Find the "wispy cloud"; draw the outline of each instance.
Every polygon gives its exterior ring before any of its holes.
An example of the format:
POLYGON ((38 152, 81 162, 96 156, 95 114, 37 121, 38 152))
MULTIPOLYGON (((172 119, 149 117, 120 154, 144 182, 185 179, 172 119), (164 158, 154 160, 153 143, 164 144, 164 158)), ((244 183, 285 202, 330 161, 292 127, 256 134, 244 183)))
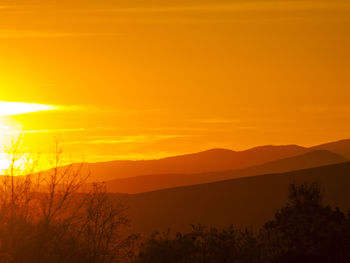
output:
POLYGON ((112 107, 102 107, 91 105, 75 105, 45 104, 41 104, 22 102, 10 102, 0 101, 0 116, 7 116, 25 114, 43 111, 66 112, 74 112, 90 114, 106 114, 121 115, 125 116, 128 115, 153 114, 160 109, 123 109, 112 107))
MULTIPOLYGON (((124 160, 151 160, 165 158, 171 156, 183 155, 185 153, 183 152, 175 152, 161 151, 157 151, 155 152, 147 153, 141 154, 143 153, 134 153, 136 152, 130 153, 121 153, 117 155, 91 155, 90 158, 91 162, 103 162, 107 161, 124 160)), ((79 160, 78 158, 77 162, 81 162, 80 158, 79 160)))
POLYGON ((93 106, 75 105, 55 105, 41 104, 22 102, 14 102, 0 101, 0 116, 6 116, 26 114, 31 113, 45 111, 83 111, 88 112, 101 113, 112 112, 111 108, 106 110, 98 107, 93 106))
POLYGON ((88 107, 81 105, 57 105, 58 110, 63 111, 84 111, 88 109, 88 107))
POLYGON ((244 130, 257 130, 260 128, 256 126, 239 126, 234 128, 237 128, 235 129, 244 130))
POLYGON ((0 101, 0 116, 7 116, 24 114, 42 111, 48 111, 57 110, 57 107, 50 105, 38 104, 30 103, 12 102, 8 102, 0 101))
POLYGON ((106 8, 89 10, 90 12, 121 13, 160 13, 199 12, 223 12, 242 11, 267 10, 282 10, 305 9, 329 9, 350 8, 350 4, 349 1, 340 1, 334 0, 336 1, 248 1, 237 1, 233 3, 221 3, 201 5, 174 6, 152 7, 119 8, 106 8))
POLYGON ((37 130, 33 130, 23 131, 23 133, 58 133, 75 132, 82 132, 88 130, 84 128, 73 128, 71 129, 53 129, 37 130))
POLYGON ((167 0, 162 4, 155 6, 150 3, 142 6, 118 7, 118 3, 103 4, 103 2, 98 4, 87 4, 83 6, 71 5, 64 5, 55 3, 45 4, 30 4, 6 5, 0 5, 0 9, 20 10, 24 11, 39 12, 79 13, 88 13, 92 14, 97 13, 117 13, 124 14, 161 13, 182 13, 186 12, 190 13, 201 12, 209 13, 216 12, 256 11, 263 10, 284 10, 307 9, 335 9, 350 8, 350 2, 347 0, 334 0, 330 1, 322 0, 318 1, 296 0, 258 0, 248 1, 244 0, 230 1, 217 1, 213 0, 212 3, 204 4, 180 4, 182 5, 170 4, 167 0))
POLYGON ((330 106, 324 105, 309 105, 305 106, 302 106, 297 108, 299 111, 307 113, 323 114, 328 113, 350 113, 350 105, 334 105, 330 106))
POLYGON ((192 120, 192 122, 207 124, 225 124, 238 123, 242 122, 241 120, 237 119, 214 119, 210 118, 208 119, 204 119, 192 120))
POLYGON ((8 9, 12 9, 16 7, 15 6, 7 5, 0 5, 0 10, 8 9))
POLYGON ((49 129, 31 130, 26 130, 14 129, 10 127, 6 126, 0 126, 0 134, 4 135, 23 134, 28 134, 47 133, 65 133, 70 132, 68 133, 75 132, 82 132, 87 130, 84 128, 63 129, 49 129))
MULTIPOLYGON (((143 109, 130 109, 117 108, 112 106, 108 106, 102 107, 91 105, 56 105, 57 109, 60 111, 73 111, 82 112, 90 114, 109 114, 126 116, 127 115, 135 115, 139 116, 141 114, 143 115, 154 114, 161 111, 160 109, 145 108, 143 109)), ((101 127, 100 128, 110 129, 113 127, 101 127)))
POLYGON ((117 137, 114 139, 105 139, 105 138, 94 140, 75 141, 69 142, 64 143, 66 144, 72 145, 81 144, 95 144, 93 145, 102 144, 115 144, 136 143, 149 143, 170 139, 188 137, 193 135, 179 135, 175 134, 173 135, 145 135, 129 136, 125 136, 117 137))
POLYGON ((68 38, 72 37, 73 38, 96 36, 114 36, 117 34, 115 33, 105 33, 91 32, 87 33, 75 32, 53 32, 37 31, 33 31, 11 30, 0 30, 0 38, 53 38, 68 38))

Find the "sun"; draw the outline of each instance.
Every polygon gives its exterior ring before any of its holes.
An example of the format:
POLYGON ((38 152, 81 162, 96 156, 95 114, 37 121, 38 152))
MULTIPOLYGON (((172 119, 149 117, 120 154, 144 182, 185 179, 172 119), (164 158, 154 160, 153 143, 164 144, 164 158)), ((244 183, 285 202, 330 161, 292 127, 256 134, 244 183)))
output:
POLYGON ((29 103, 11 102, 1 102, 0 100, 0 116, 6 116, 22 114, 31 113, 41 111, 46 111, 55 110, 58 108, 55 106, 40 104, 29 103))
POLYGON ((10 102, 0 101, 0 175, 9 167, 9 161, 5 152, 5 149, 11 140, 16 138, 22 131, 12 121, 12 116, 37 112, 43 111, 47 111, 58 110, 58 107, 49 105, 41 104, 30 103, 16 102, 10 102))

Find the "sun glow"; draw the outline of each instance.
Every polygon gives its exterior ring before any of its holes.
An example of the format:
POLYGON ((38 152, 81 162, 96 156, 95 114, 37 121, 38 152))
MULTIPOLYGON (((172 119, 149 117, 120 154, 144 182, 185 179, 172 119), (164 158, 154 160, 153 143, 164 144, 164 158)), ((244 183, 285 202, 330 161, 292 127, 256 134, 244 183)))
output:
POLYGON ((58 107, 49 105, 41 104, 28 103, 14 102, 10 102, 0 101, 0 174, 3 174, 5 170, 9 167, 9 161, 5 152, 5 147, 9 144, 11 140, 15 140, 22 131, 21 130, 22 128, 17 123, 13 122, 11 116, 32 113, 36 112, 47 111, 58 110, 58 107))
POLYGON ((22 114, 44 111, 56 110, 57 108, 58 107, 48 105, 40 104, 27 103, 11 102, 0 102, 0 116, 6 116, 22 114))

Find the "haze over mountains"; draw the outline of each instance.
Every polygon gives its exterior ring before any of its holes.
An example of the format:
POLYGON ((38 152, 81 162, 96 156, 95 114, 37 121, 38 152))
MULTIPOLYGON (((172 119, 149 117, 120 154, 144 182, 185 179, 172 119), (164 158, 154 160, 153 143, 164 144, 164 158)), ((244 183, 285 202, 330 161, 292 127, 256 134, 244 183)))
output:
MULTIPOLYGON (((132 194, 152 191, 169 188, 207 183, 244 177, 266 174, 280 173, 346 162, 350 160, 350 139, 315 146, 307 148, 295 145, 277 146, 270 145, 257 147, 243 151, 235 151, 224 149, 213 149, 202 152, 172 157, 156 160, 126 161, 116 161, 96 163, 85 163, 82 167, 82 174, 91 174, 90 181, 104 181, 108 192, 115 193, 125 193, 132 194)), ((79 164, 73 164, 73 167, 81 165, 79 164)))
POLYGON ((337 206, 344 211, 348 211, 350 207, 350 162, 278 174, 256 176, 229 180, 205 184, 174 188, 132 195, 114 195, 119 198, 123 198, 129 207, 129 212, 136 230, 148 234, 156 230, 163 231, 170 229, 174 231, 190 231, 190 225, 199 223, 210 226, 223 227, 233 224, 238 227, 257 227, 272 218, 276 210, 286 203, 289 184, 294 182, 298 183, 318 181, 325 192, 325 203, 333 206, 337 206))
POLYGON ((108 192, 131 193, 138 193, 152 191, 161 189, 188 185, 192 185, 206 183, 242 177, 257 175, 261 174, 278 173, 321 166, 331 164, 346 162, 348 160, 340 155, 324 150, 318 150, 295 156, 269 162, 261 165, 240 169, 234 170, 213 172, 193 174, 161 174, 141 176, 127 178, 108 181, 106 184, 108 192))
POLYGON ((349 160, 350 160, 350 139, 346 139, 348 140, 339 140, 341 141, 327 143, 316 146, 310 148, 310 150, 328 150, 341 155, 349 160))
POLYGON ((341 155, 350 161, 350 139, 344 140, 320 145, 308 148, 296 145, 272 146, 274 145, 261 146, 242 151, 235 151, 224 149, 213 149, 202 152, 171 157, 156 160, 116 161, 93 163, 84 163, 83 173, 90 173, 90 181, 106 181, 145 175, 168 174, 187 174, 213 172, 241 169, 266 163, 272 161, 300 155, 315 150, 327 150, 341 155))
POLYGON ((253 148, 245 151, 238 152, 225 149, 213 149, 202 152, 177 156, 156 160, 126 161, 115 161, 100 163, 88 163, 84 165, 84 172, 91 171, 91 181, 105 181, 143 175, 156 174, 166 174, 170 173, 185 174, 200 173, 214 171, 221 171, 245 168, 250 166, 262 164, 270 161, 289 157, 304 153, 306 149, 302 147, 294 145, 286 146, 265 146, 253 148))
POLYGON ((350 208, 350 140, 343 140, 307 148, 295 145, 281 146, 262 146, 239 152, 223 149, 215 149, 193 154, 171 157, 158 160, 140 161, 117 161, 84 165, 83 173, 92 172, 92 180, 105 181, 107 189, 114 198, 123 199, 129 208, 129 213, 136 230, 142 233, 149 234, 156 230, 165 231, 170 228, 174 231, 185 231, 190 230, 190 225, 198 223, 219 227, 234 224, 239 227, 257 227, 271 218, 275 211, 285 203, 287 199, 288 185, 294 182, 298 183, 318 181, 326 193, 326 202, 346 210, 350 208))

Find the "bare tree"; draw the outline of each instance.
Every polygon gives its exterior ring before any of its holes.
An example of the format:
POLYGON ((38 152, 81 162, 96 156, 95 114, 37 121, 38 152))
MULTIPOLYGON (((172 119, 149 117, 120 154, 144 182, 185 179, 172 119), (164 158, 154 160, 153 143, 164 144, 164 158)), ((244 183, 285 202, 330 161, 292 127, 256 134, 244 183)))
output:
POLYGON ((51 263, 68 262, 114 263, 127 258, 131 255, 132 247, 137 237, 133 235, 129 235, 125 230, 129 223, 125 207, 120 200, 113 199, 108 195, 104 186, 100 184, 94 184, 89 193, 82 191, 88 177, 81 174, 82 165, 65 165, 63 158, 63 144, 56 139, 55 147, 50 169, 44 172, 38 172, 38 158, 29 158, 21 152, 20 141, 13 142, 8 150, 10 165, 6 175, 1 178, 0 187, 0 261, 15 263, 20 262, 51 263))
POLYGON ((32 175, 36 170, 38 162, 37 159, 31 159, 30 156, 23 154, 21 148, 21 141, 22 137, 20 136, 18 140, 12 140, 10 147, 5 148, 9 161, 9 166, 5 173, 5 175, 1 176, 0 185, 0 254, 4 261, 6 260, 11 262, 9 252, 10 251, 14 254, 18 252, 16 248, 20 248, 27 241, 28 235, 27 231, 31 221, 34 219, 34 214, 36 203, 33 193, 37 191, 36 186, 33 184, 32 175))
POLYGON ((106 187, 102 184, 94 183, 92 189, 88 196, 84 214, 85 221, 82 225, 82 238, 87 255, 88 262, 95 263, 107 263, 120 262, 121 259, 127 259, 132 254, 134 241, 138 238, 137 235, 130 235, 124 230, 130 225, 130 221, 126 214, 126 207, 121 200, 112 198, 106 191, 106 187))
POLYGON ((75 196, 86 182, 88 176, 82 176, 81 170, 83 166, 82 164, 78 166, 70 165, 64 166, 63 159, 63 148, 62 143, 58 140, 56 140, 52 165, 52 168, 43 174, 42 189, 42 193, 40 196, 41 213, 45 224, 49 225, 51 221, 64 218, 72 217, 74 211, 77 211, 75 206, 73 210, 73 205, 78 205, 78 203, 75 196))

